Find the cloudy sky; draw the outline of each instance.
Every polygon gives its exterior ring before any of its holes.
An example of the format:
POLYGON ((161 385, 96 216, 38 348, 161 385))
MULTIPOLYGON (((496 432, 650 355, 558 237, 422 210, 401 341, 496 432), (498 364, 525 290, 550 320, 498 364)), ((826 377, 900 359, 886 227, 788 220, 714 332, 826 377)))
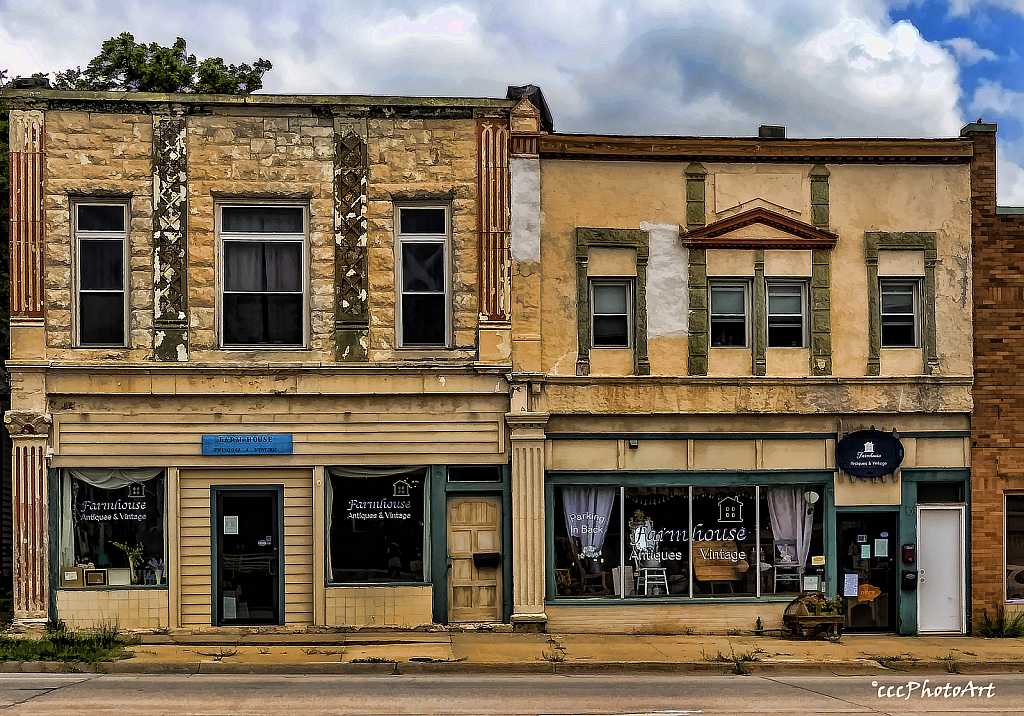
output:
POLYGON ((128 30, 140 41, 170 44, 180 35, 198 57, 219 56, 234 64, 267 57, 275 66, 265 79, 264 92, 504 96, 506 85, 532 83, 542 86, 558 131, 639 134, 752 136, 760 124, 785 124, 790 137, 877 136, 955 137, 963 125, 980 117, 999 124, 999 203, 1024 206, 1024 60, 1014 40, 1024 36, 1024 0, 518 0, 514 2, 365 0, 315 0, 198 2, 194 0, 0 0, 0 67, 15 75, 86 65, 107 38, 128 30))

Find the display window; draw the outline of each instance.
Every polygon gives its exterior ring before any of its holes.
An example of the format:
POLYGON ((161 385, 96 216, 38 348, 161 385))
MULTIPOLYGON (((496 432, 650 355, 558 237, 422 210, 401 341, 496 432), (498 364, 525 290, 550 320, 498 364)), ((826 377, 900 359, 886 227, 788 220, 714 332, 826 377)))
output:
POLYGON ((632 596, 658 598, 684 597, 717 598, 765 596, 820 589, 824 567, 821 485, 749 486, 599 486, 559 485, 554 488, 554 546, 555 594, 560 597, 632 596))
POLYGON ((62 470, 60 483, 61 513, 60 558, 61 587, 97 587, 166 584, 165 493, 165 470, 148 468, 128 469, 91 468, 62 470))
POLYGON ((427 577, 425 570, 428 529, 426 525, 425 494, 427 466, 386 468, 366 467, 329 468, 326 494, 329 519, 328 562, 329 582, 338 584, 407 582, 423 582, 427 577))

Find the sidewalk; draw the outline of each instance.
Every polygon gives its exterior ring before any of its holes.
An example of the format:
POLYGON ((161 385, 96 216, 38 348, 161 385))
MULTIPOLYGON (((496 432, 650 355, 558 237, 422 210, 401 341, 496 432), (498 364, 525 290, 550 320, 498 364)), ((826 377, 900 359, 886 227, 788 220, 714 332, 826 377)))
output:
POLYGON ((1 666, 4 672, 79 670, 121 673, 464 674, 468 673, 543 674, 681 673, 785 673, 854 675, 912 673, 1024 673, 1024 640, 963 637, 900 637, 889 635, 844 635, 840 642, 787 640, 772 636, 543 634, 499 633, 485 630, 424 632, 376 629, 331 634, 257 633, 144 635, 141 644, 130 648, 134 658, 96 666, 9 662, 1 666))

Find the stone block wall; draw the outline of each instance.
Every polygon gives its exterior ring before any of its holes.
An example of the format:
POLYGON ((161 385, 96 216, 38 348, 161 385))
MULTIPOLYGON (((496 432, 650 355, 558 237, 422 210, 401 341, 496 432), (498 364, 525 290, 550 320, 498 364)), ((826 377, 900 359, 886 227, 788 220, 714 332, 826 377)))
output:
POLYGON ((1024 302, 1024 216, 996 212, 996 125, 968 125, 963 133, 974 142, 974 155, 971 168, 972 221, 974 268, 974 333, 975 377, 973 393, 971 483, 972 547, 972 609, 976 619, 984 609, 991 615, 1004 601, 1004 493, 1024 490, 1024 302))
POLYGON ((45 262, 45 295, 46 339, 49 356, 57 360, 72 358, 79 360, 148 360, 152 348, 153 304, 153 261, 152 116, 143 114, 105 114, 54 110, 46 115, 46 153, 43 206, 46 241, 45 262), (130 198, 129 263, 129 298, 130 302, 129 347, 122 349, 73 349, 73 311, 71 202, 78 197, 93 200, 130 198))
MULTIPOLYGON (((338 117, 302 105, 186 113, 188 360, 195 362, 247 363, 270 360, 335 361, 335 134, 356 131, 367 144, 369 176, 367 211, 368 274, 364 279, 369 296, 369 360, 472 359, 476 354, 478 312, 477 285, 478 179, 476 125, 472 109, 455 110, 456 117, 404 117, 399 113, 338 117), (223 201, 292 201, 309 207, 309 338, 307 351, 262 349, 221 351, 218 344, 219 251, 216 234, 216 204, 223 201), (451 205, 452 334, 454 350, 396 351, 394 205, 409 202, 435 202, 451 205)), ((154 228, 153 223, 154 123, 163 117, 146 113, 113 113, 105 105, 103 111, 47 111, 44 204, 46 240, 46 338, 49 358, 56 360, 111 360, 146 363, 154 358, 154 228), (86 349, 73 347, 73 235, 70 208, 75 197, 130 199, 130 345, 124 349, 86 349)))
POLYGON ((435 201, 451 204, 452 220, 451 252, 452 288, 452 320, 455 352, 452 357, 471 357, 475 351, 478 310, 476 289, 477 273, 477 170, 475 122, 469 119, 370 119, 367 123, 369 178, 368 226, 369 302, 370 315, 369 352, 371 361, 399 358, 396 354, 395 309, 398 301, 395 292, 394 203, 435 201))

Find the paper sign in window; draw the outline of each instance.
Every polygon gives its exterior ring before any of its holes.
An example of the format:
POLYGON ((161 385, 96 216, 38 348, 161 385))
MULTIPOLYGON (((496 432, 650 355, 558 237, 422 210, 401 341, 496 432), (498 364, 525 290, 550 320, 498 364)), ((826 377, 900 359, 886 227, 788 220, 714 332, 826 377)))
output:
POLYGON ((238 516, 224 516, 224 520, 223 535, 238 535, 238 516))
POLYGON ((843 596, 850 597, 858 596, 859 588, 859 575, 855 573, 846 573, 844 576, 844 583, 843 596))
POLYGON ((888 546, 888 539, 875 539, 874 542, 875 557, 889 557, 888 546))

